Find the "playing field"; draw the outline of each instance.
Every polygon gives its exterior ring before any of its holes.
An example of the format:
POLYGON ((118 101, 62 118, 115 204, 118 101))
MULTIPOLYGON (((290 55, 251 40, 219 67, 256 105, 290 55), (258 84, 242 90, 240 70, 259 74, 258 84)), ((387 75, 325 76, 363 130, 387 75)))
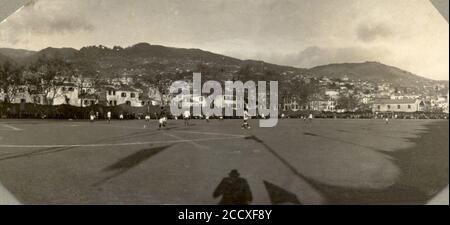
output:
POLYGON ((236 169, 248 181, 253 197, 253 204, 389 204, 394 203, 423 204, 448 185, 448 165, 449 121, 415 120, 393 120, 387 125, 381 120, 315 120, 311 123, 300 120, 280 120, 276 128, 258 128, 256 119, 251 121, 253 128, 247 131, 240 128, 240 120, 211 121, 193 120, 190 127, 185 127, 182 121, 169 121, 168 129, 157 130, 156 121, 147 124, 143 121, 112 121, 111 125, 102 120, 92 123, 82 121, 8 120, 0 120, 0 183, 22 203, 29 204, 215 204, 221 199, 211 197, 215 188, 232 169, 236 169))

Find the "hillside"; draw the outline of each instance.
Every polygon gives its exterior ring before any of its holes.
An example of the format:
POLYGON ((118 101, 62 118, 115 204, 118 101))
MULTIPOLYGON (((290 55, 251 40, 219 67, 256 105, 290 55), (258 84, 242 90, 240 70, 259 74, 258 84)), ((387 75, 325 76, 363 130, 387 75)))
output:
POLYGON ((342 78, 345 76, 353 80, 363 80, 377 82, 387 81, 394 84, 398 86, 414 86, 419 83, 428 82, 432 82, 429 79, 416 75, 404 70, 394 67, 386 65, 376 62, 367 62, 363 63, 352 63, 334 64, 326 65, 315 67, 308 71, 316 76, 320 77, 325 76, 331 78, 342 78))
MULTIPOLYGON (((61 58, 72 63, 77 68, 83 71, 89 71, 97 73, 105 77, 114 77, 126 75, 133 76, 145 76, 157 74, 171 74, 183 71, 200 71, 206 74, 215 74, 208 78, 228 79, 238 72, 241 68, 247 67, 248 71, 259 76, 263 76, 269 71, 279 74, 284 73, 293 75, 300 74, 312 77, 342 78, 346 76, 353 80, 358 80, 378 82, 389 82, 397 86, 418 87, 439 82, 424 78, 403 70, 376 62, 333 64, 315 67, 311 69, 305 69, 276 65, 261 61, 249 60, 242 60, 198 49, 173 48, 145 43, 139 43, 132 46, 124 48, 118 46, 111 48, 103 46, 92 46, 84 47, 79 50, 71 48, 47 48, 37 52, 9 49, 0 49, 0 54, 5 53, 9 55, 0 56, 0 61, 12 58, 23 65, 32 63, 41 57, 56 58, 61 58)), ((289 80, 290 75, 280 78, 289 80)))
POLYGON ((8 61, 13 61, 13 60, 6 56, 0 53, 0 64, 2 64, 8 61))
POLYGON ((159 45, 151 45, 147 43, 137 43, 139 44, 124 48, 116 46, 112 48, 101 46, 92 46, 84 47, 79 50, 71 48, 47 48, 37 52, 17 61, 23 65, 30 64, 43 57, 48 58, 61 58, 72 63, 77 68, 83 71, 94 71, 99 73, 105 77, 113 77, 125 75, 144 76, 150 74, 164 74, 177 73, 181 71, 201 71, 205 74, 215 74, 211 77, 219 77, 230 78, 231 74, 235 73, 244 66, 249 66, 253 72, 260 74, 268 70, 281 73, 287 71, 292 71, 296 72, 304 70, 297 68, 272 64, 259 61, 247 60, 242 60, 198 49, 190 49, 167 47, 159 45))
POLYGON ((32 63, 41 57, 52 58, 60 58, 70 60, 68 59, 73 59, 76 55, 78 51, 78 50, 71 48, 53 48, 49 47, 34 53, 24 58, 22 62, 26 64, 32 63))
POLYGON ((22 49, 1 48, 0 48, 0 54, 2 54, 2 55, 15 60, 16 61, 20 61, 36 53, 35 51, 26 50, 22 49))

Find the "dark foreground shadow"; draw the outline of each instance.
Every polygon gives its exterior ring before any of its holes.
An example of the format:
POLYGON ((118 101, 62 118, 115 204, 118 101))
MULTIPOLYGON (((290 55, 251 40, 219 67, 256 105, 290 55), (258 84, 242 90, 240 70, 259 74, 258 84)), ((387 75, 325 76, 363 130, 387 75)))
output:
MULTIPOLYGON (((78 146, 70 146, 68 147, 56 147, 46 148, 29 151, 19 153, 5 154, 0 155, 0 161, 2 161, 22 158, 27 157, 31 157, 51 154, 63 152, 82 148, 78 146)), ((95 142, 87 143, 84 144, 100 144, 106 142, 104 141, 109 141, 124 140, 137 137, 154 135, 158 134, 158 132, 152 131, 150 132, 146 131, 144 132, 140 132, 132 133, 128 135, 124 135, 112 137, 109 137, 97 140, 95 142)), ((80 144, 83 145, 83 143, 80 144)))
MULTIPOLYGON (((410 140, 417 144, 410 149, 406 149, 395 152, 389 154, 402 173, 398 181, 390 187, 383 189, 368 189, 341 187, 331 185, 323 183, 305 176, 301 173, 284 158, 262 140, 255 136, 248 137, 246 139, 255 141, 263 146, 276 158, 288 168, 298 177, 322 194, 326 200, 325 204, 425 204, 440 191, 448 185, 449 173, 448 150, 449 146, 448 135, 448 122, 428 125, 430 132, 422 135, 422 137, 410 140)), ((319 135, 307 133, 310 137, 319 135)))
POLYGON ((50 148, 47 148, 30 151, 25 152, 16 154, 5 154, 5 156, 2 155, 0 158, 0 161, 4 161, 9 160, 22 158, 26 157, 27 158, 37 156, 50 154, 62 152, 67 151, 74 149, 76 149, 76 147, 54 147, 50 148))
POLYGON ((94 184, 94 186, 97 186, 102 184, 124 173, 143 162, 147 160, 166 149, 172 146, 170 145, 166 146, 164 146, 147 149, 141 150, 130 155, 105 168, 101 171, 103 172, 107 172, 116 171, 113 174, 105 178, 94 184))
POLYGON ((299 205, 301 204, 297 197, 294 193, 288 191, 278 186, 267 181, 263 181, 266 189, 269 195, 271 202, 273 205, 286 204, 290 204, 299 205))
POLYGON ((219 205, 247 205, 251 203, 253 199, 251 191, 248 183, 246 179, 242 178, 237 170, 232 170, 229 174, 229 176, 222 179, 222 180, 214 192, 212 197, 216 198, 222 196, 222 198, 219 203, 219 205))

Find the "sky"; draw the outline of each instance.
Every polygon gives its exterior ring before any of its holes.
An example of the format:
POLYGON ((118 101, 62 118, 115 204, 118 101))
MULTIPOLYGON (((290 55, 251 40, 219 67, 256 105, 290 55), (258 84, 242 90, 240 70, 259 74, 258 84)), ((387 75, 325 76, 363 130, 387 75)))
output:
POLYGON ((198 48, 242 59, 256 59, 278 64, 307 68, 332 63, 376 61, 401 68, 422 76, 433 79, 448 80, 449 74, 449 25, 428 0, 234 0, 95 0, 35 0, 0 23, 0 47, 16 48, 38 50, 48 47, 68 47, 79 48, 91 45, 119 46, 126 47, 141 42, 183 48, 198 48))

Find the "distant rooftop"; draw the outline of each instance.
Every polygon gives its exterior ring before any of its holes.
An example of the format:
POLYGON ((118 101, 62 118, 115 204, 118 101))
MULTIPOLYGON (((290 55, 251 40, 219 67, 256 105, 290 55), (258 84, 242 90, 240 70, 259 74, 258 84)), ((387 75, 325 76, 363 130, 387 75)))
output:
POLYGON ((374 102, 376 104, 413 104, 417 101, 414 99, 375 99, 374 102))

